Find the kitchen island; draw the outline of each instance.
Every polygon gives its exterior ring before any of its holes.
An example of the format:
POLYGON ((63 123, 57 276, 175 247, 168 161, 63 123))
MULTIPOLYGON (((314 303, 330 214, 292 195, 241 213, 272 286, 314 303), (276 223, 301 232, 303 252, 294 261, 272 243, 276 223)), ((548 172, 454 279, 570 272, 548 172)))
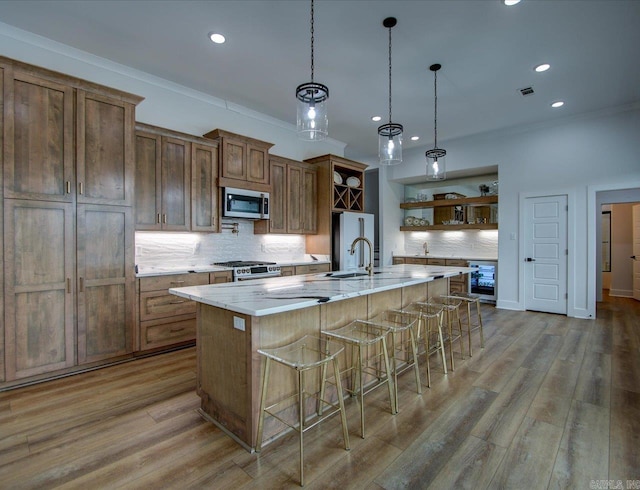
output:
MULTIPOLYGON (((267 279, 226 284, 173 288, 168 292, 197 302, 197 392, 201 399, 201 412, 251 452, 255 446, 260 402, 262 362, 258 349, 276 347, 288 344, 306 335, 320 336, 321 330, 331 330, 342 326, 355 319, 370 319, 387 309, 404 307, 411 303, 448 291, 448 278, 471 272, 472 268, 411 265, 397 265, 375 268, 372 277, 363 271, 344 271, 267 279)), ((291 393, 293 379, 288 370, 275 365, 271 376, 270 399, 279 400, 291 393)), ((273 437, 283 428, 278 424, 265 425, 265 438, 273 437)))

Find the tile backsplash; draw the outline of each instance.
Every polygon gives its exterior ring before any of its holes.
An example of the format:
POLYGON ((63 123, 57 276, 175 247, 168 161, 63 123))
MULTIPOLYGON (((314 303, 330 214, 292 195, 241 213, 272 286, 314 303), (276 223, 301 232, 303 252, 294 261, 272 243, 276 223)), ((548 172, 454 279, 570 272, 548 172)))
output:
POLYGON ((208 265, 214 262, 234 260, 262 260, 282 262, 305 261, 305 238, 300 235, 253 235, 253 221, 238 220, 238 234, 229 229, 225 229, 220 233, 203 234, 199 233, 153 232, 135 232, 135 260, 137 265, 146 266, 197 265, 208 265))
POLYGON ((405 255, 424 255, 424 243, 428 243, 429 256, 436 257, 465 257, 479 259, 494 259, 498 257, 498 230, 458 230, 454 231, 418 232, 405 232, 405 255))

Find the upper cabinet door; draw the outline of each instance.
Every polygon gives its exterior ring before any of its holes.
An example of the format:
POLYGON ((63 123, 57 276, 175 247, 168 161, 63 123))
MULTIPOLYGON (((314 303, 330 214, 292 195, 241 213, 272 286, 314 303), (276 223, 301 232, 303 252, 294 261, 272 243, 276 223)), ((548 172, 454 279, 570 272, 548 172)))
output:
POLYGON ((135 106, 130 103, 77 89, 77 198, 79 203, 122 205, 132 206, 134 199, 134 128, 135 106))
POLYGON ((136 159, 135 182, 136 187, 135 198, 135 226, 136 230, 152 231, 161 229, 161 135, 143 132, 136 132, 136 159))
POLYGON ((190 191, 191 179, 190 175, 191 165, 191 143, 177 138, 162 136, 162 155, 161 159, 162 175, 162 229, 170 231, 190 231, 190 191))
POLYGON ((4 196, 8 198, 17 198, 69 202, 73 201, 72 189, 75 185, 74 172, 74 119, 73 88, 11 69, 6 67, 4 89, 4 196))
POLYGON ((247 181, 250 182, 262 184, 269 184, 269 172, 268 165, 269 159, 268 154, 268 150, 264 148, 247 144, 246 148, 247 156, 247 181))
POLYGON ((226 178, 242 180, 246 180, 247 178, 246 154, 247 150, 247 145, 243 142, 236 141, 225 137, 222 142, 222 156, 221 177, 226 178))
POLYGON ((218 171, 218 147, 192 143, 191 148, 191 231, 202 231, 215 232, 219 231, 219 224, 217 220, 218 208, 218 192, 216 182, 218 171))
POLYGON ((303 192, 301 198, 302 230, 301 232, 305 234, 313 234, 317 232, 317 173, 315 169, 303 168, 303 192))

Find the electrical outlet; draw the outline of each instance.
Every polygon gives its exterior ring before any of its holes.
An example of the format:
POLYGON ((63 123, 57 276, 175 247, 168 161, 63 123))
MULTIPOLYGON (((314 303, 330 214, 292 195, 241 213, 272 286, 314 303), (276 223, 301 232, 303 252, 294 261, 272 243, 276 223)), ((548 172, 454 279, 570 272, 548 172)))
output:
POLYGON ((235 316, 233 318, 233 327, 238 330, 243 331, 245 331, 245 320, 242 318, 235 316))

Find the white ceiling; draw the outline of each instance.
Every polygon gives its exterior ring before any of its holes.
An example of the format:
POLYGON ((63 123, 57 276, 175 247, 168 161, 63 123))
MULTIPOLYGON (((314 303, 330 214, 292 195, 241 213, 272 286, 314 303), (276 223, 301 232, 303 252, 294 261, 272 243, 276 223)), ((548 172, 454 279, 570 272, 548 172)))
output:
MULTIPOLYGON (((517 6, 505 7, 500 0, 315 0, 315 80, 329 86, 329 136, 347 143, 346 155, 352 158, 377 159, 377 126, 388 120, 388 33, 381 20, 392 15, 399 20, 393 31, 393 121, 404 125, 405 148, 433 145, 433 75, 427 67, 436 62, 444 65, 438 76, 438 141, 520 125, 526 125, 640 102, 640 0, 524 0, 517 6), (534 73, 533 66, 546 61, 553 66, 547 73, 534 73), (532 86, 536 94, 524 98, 517 89, 532 86), (549 104, 556 99, 565 100, 565 107, 553 110, 549 104), (382 123, 371 122, 371 115, 383 115, 382 123), (422 137, 416 144, 408 140, 413 134, 422 137)), ((120 1, 0 0, 0 21, 274 117, 295 125, 295 87, 310 80, 310 0, 120 1), (206 35, 213 30, 225 34, 227 43, 214 46, 206 35)))

